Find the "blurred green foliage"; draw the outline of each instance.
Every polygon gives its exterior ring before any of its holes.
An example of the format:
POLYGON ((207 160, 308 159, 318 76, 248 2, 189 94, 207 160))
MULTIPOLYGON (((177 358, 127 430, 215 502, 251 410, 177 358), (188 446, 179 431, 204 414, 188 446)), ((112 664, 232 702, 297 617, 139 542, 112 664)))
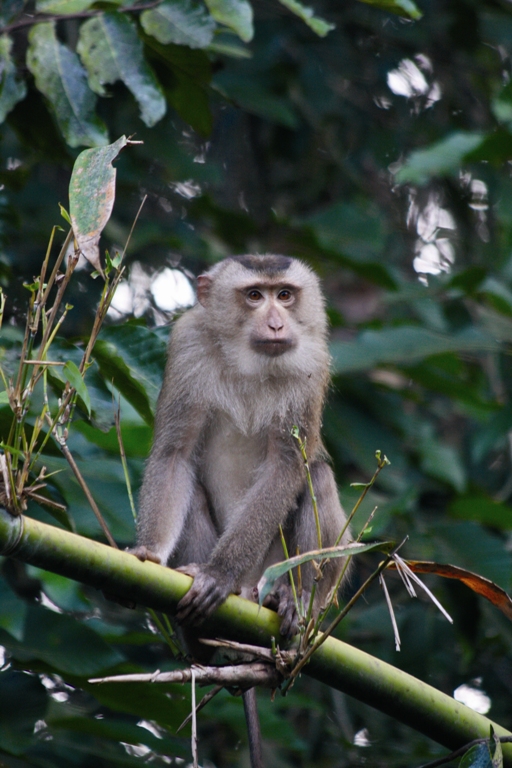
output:
MULTIPOLYGON (((1 344, 2 368, 12 375, 19 353, 27 293, 21 284, 37 275, 52 225, 60 222, 57 203, 65 205, 72 166, 80 148, 133 134, 145 144, 128 148, 117 161, 117 203, 101 244, 111 252, 123 248, 144 195, 148 195, 126 254, 132 277, 140 268, 153 278, 165 265, 178 266, 194 274, 226 254, 252 251, 287 252, 309 261, 323 277, 331 318, 334 380, 323 428, 347 509, 359 495, 349 484, 372 476, 377 448, 391 458, 354 526, 357 531, 377 504, 371 537, 408 538, 401 555, 463 566, 511 590, 512 468, 512 195, 512 93, 511 89, 512 13, 506 1, 420 0, 421 19, 412 3, 318 0, 314 13, 336 27, 322 38, 288 9, 292 3, 255 2, 254 21, 247 1, 208 4, 167 0, 162 6, 120 14, 118 2, 4 0, 0 15, 0 117, 0 280, 9 297, 1 344), (35 14, 68 15, 43 25, 35 14)), ((167 667, 172 663, 143 615, 106 602, 100 593, 4 558, 0 586, 0 644, 5 650, 0 678, 0 762, 7 766, 113 766, 191 758, 188 737, 174 734, 191 706, 187 688, 90 686, 86 676, 167 667)), ((491 718, 507 726, 512 716, 512 628, 506 618, 456 582, 425 579, 455 619, 451 627, 430 603, 409 600, 395 575, 388 578, 402 638, 402 651, 396 654, 387 609, 376 586, 341 626, 342 637, 451 694, 463 682, 489 695, 491 718)), ((86 378, 92 419, 78 409, 68 442, 117 542, 124 547, 133 541, 133 524, 113 423, 112 391, 121 394, 123 436, 133 487, 137 488, 151 440, 151 423, 165 359, 166 327, 154 327, 155 307, 147 304, 134 318, 103 329, 86 378)), ((267 766, 414 766, 440 755, 441 748, 386 716, 303 678, 285 699, 260 696, 267 766)), ((241 702, 225 693, 199 715, 200 759, 223 767, 248 764, 241 702)), ((27 513, 100 539, 100 528, 56 444, 49 440, 43 463, 53 475, 49 492, 69 510, 55 519, 33 503, 27 513)), ((79 362, 101 288, 85 269, 73 276, 66 336, 53 346, 54 360, 79 362)), ((349 593, 376 564, 369 554, 359 560, 349 593)), ((10 424, 6 400, 0 398, 0 436, 10 424)))

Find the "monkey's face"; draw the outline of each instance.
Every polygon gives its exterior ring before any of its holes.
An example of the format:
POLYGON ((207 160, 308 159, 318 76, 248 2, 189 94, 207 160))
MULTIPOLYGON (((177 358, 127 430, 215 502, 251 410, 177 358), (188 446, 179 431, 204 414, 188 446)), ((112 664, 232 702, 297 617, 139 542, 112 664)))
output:
POLYGON ((269 377, 310 376, 312 370, 325 371, 328 365, 328 354, 326 344, 326 319, 323 299, 317 278, 310 269, 297 260, 287 257, 250 255, 226 260, 198 278, 197 295, 201 307, 200 316, 216 350, 220 352, 232 375, 262 378, 269 377))
POLYGON ((300 289, 291 285, 276 285, 259 283, 240 290, 241 298, 245 306, 249 347, 258 354, 270 357, 277 357, 291 350, 297 344, 297 336, 294 327, 293 309, 299 299, 300 289))

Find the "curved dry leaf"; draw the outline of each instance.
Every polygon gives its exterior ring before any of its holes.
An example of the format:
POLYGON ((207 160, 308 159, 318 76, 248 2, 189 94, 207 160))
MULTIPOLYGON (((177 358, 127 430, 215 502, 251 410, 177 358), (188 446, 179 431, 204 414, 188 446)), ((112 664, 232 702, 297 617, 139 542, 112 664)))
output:
MULTIPOLYGON (((508 594, 500 587, 492 581, 472 572, 457 566, 436 563, 429 561, 413 561, 407 560, 406 563, 413 572, 420 573, 432 573, 445 578, 455 579, 463 583, 476 593, 482 596, 498 608, 512 621, 512 600, 508 594)), ((388 568, 396 568, 395 563, 389 563, 388 568)))

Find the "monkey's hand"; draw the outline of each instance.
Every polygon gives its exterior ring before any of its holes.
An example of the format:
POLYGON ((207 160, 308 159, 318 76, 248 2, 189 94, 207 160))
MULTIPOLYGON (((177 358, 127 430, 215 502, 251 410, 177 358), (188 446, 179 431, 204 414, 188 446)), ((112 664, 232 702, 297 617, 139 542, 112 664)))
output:
MULTIPOLYGON (((289 583, 283 583, 276 586, 268 596, 264 600, 263 605, 277 612, 281 620, 280 631, 282 636, 290 638, 299 633, 299 617, 293 593, 289 583)), ((307 607, 309 603, 309 593, 303 590, 302 600, 303 604, 307 607)))
POLYGON ((179 624, 191 626, 198 626, 225 601, 229 594, 235 591, 231 578, 217 572, 213 574, 208 570, 208 566, 191 563, 176 569, 194 578, 193 584, 177 606, 176 617, 179 624))
POLYGON ((135 547, 126 549, 127 551, 135 556, 142 562, 148 560, 157 564, 161 564, 161 560, 159 556, 154 553, 144 545, 140 545, 135 547))

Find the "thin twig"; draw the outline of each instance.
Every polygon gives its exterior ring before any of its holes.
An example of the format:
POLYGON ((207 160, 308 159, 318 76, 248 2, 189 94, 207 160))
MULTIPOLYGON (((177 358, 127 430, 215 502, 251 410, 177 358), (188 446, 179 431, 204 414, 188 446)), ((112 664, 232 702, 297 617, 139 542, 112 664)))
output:
POLYGON ((395 640, 395 645, 396 651, 400 651, 401 647, 401 642, 399 632, 391 599, 382 572, 379 577, 379 581, 383 590, 389 613, 393 629, 395 640))
MULTIPOLYGON (((203 697, 195 709, 196 714, 204 708, 220 691, 224 690, 224 685, 217 685, 203 697)), ((191 720, 193 716, 192 711, 185 719, 177 729, 175 733, 179 733, 191 720)))
POLYGON ((329 637, 340 622, 348 613, 367 588, 380 574, 387 566, 392 558, 390 553, 383 562, 381 562, 376 570, 370 575, 345 606, 344 608, 331 623, 324 632, 323 631, 298 662, 292 671, 290 680, 285 684, 284 693, 290 686, 292 681, 309 660, 313 654, 325 641, 329 637))
POLYGON ((192 713, 191 711, 192 721, 191 746, 193 764, 193 768, 198 768, 197 732, 196 702, 195 673, 195 669, 192 667, 191 672, 192 677, 191 682, 191 691, 192 695, 191 699, 192 713))
POLYGON ((131 240, 132 235, 143 207, 149 195, 145 194, 142 200, 133 222, 124 247, 121 256, 121 260, 123 260, 126 254, 129 245, 131 240))
POLYGON ((66 443, 59 443, 60 447, 72 470, 90 505, 108 541, 112 547, 118 549, 118 545, 113 538, 103 517, 74 459, 66 443))
MULTIPOLYGON (((300 608, 296 589, 292 570, 289 570, 289 578, 296 609, 298 615, 300 616, 300 608)), ((289 560, 289 555, 287 546, 282 526, 279 524, 279 531, 284 554, 285 560, 289 560)))
MULTIPOLYGON (((84 11, 71 14, 35 14, 31 17, 15 22, 0 29, 0 33, 5 34, 27 26, 32 26, 39 23, 66 20, 85 18, 89 18, 104 14, 105 10, 98 10, 84 11)), ((132 12, 149 10, 159 5, 163 0, 154 0, 153 2, 117 9, 117 12, 132 12)))
MULTIPOLYGON (((249 654, 264 661, 275 662, 275 653, 270 649, 264 647, 241 643, 235 641, 204 638, 199 638, 200 642, 211 647, 228 648, 243 653, 249 654)), ((290 662, 295 654, 291 651, 280 651, 281 657, 286 658, 287 656, 290 662)))
POLYGON ((127 491, 129 498, 133 519, 136 520, 137 516, 129 474, 126 454, 122 437, 120 421, 120 399, 117 408, 114 413, 114 419, 120 454, 125 480, 127 491))
POLYGON ((376 455, 378 465, 376 470, 370 481, 365 486, 362 493, 350 514, 335 543, 335 546, 338 545, 352 520, 368 492, 372 487, 383 468, 391 463, 386 456, 387 455, 382 456, 381 451, 377 450, 376 455))
POLYGON ((221 684, 226 687, 233 687, 245 689, 256 686, 274 689, 281 685, 283 678, 273 663, 259 662, 220 666, 203 666, 196 665, 187 669, 178 669, 166 672, 148 673, 136 673, 90 679, 89 683, 117 683, 150 682, 156 684, 179 683, 183 684, 191 682, 193 668, 197 684, 202 685, 221 684))

